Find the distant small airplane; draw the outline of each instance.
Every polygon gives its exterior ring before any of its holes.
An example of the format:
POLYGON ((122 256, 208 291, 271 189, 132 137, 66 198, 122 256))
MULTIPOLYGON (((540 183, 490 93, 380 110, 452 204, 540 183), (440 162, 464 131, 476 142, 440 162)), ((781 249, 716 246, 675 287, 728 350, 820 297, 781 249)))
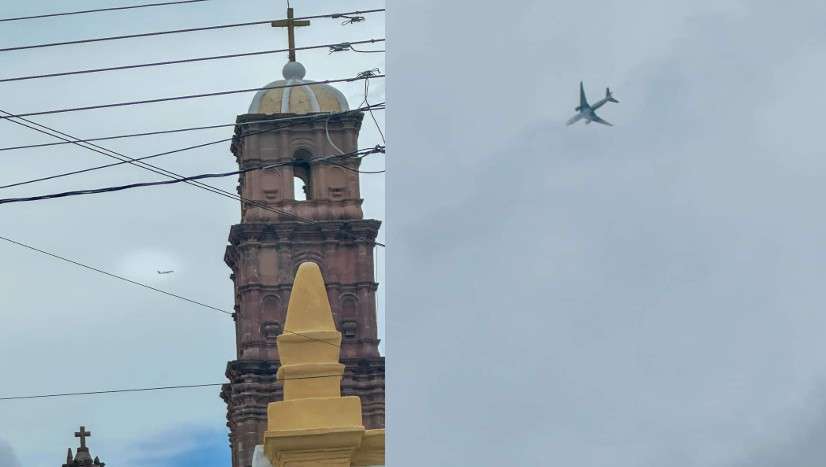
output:
POLYGON ((580 82, 580 105, 574 109, 579 113, 567 121, 567 125, 571 125, 582 119, 586 119, 586 124, 589 124, 593 121, 609 126, 613 126, 612 124, 602 119, 595 114, 595 111, 608 102, 616 103, 620 102, 614 98, 609 88, 606 88, 606 96, 592 105, 588 103, 585 95, 583 83, 580 82))
POLYGON ((157 271, 158 274, 162 274, 162 275, 166 274, 170 274, 175 272, 172 270, 168 270, 170 271, 157 271))

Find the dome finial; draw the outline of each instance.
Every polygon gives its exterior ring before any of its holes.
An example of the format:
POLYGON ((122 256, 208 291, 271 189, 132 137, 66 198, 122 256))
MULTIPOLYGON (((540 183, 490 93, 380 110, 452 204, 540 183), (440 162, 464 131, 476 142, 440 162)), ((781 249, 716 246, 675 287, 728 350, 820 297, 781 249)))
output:
POLYGON ((283 67, 282 72, 283 75, 286 80, 302 80, 306 74, 306 70, 304 66, 299 62, 294 61, 290 61, 283 67))

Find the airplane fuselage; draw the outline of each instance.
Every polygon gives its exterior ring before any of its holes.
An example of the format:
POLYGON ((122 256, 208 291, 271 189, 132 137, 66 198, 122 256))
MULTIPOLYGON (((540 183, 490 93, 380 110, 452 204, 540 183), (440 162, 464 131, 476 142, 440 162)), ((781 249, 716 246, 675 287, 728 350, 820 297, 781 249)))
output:
POLYGON ((608 102, 609 102, 608 99, 604 98, 598 101, 590 106, 590 108, 592 112, 598 109, 604 105, 608 102))
POLYGON ((571 125, 580 120, 585 120, 586 125, 595 122, 610 126, 612 125, 596 115, 595 111, 609 102, 618 102, 611 94, 610 89, 606 89, 606 96, 592 104, 588 103, 585 94, 583 84, 580 82, 580 104, 574 110, 578 112, 567 122, 567 125, 571 125))
POLYGON ((592 122, 595 116, 594 109, 589 106, 585 107, 579 107, 576 109, 578 113, 572 118, 568 121, 569 125, 574 123, 579 120, 584 120, 588 123, 592 122))

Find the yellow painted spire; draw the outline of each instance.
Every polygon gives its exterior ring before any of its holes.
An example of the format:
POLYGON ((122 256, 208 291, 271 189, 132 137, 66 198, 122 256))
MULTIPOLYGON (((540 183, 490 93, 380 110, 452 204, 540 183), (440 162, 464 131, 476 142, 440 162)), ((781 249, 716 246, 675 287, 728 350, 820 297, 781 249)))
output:
POLYGON ((319 267, 314 263, 306 262, 299 266, 294 283, 289 302, 285 328, 288 332, 327 331, 337 332, 323 278, 319 267))
POLYGON ((342 397, 340 389, 344 366, 339 362, 341 335, 336 329, 322 275, 318 265, 307 262, 299 266, 293 286, 288 307, 284 333, 276 338, 281 362, 277 375, 284 387, 284 400, 268 404, 267 430, 264 436, 264 452, 274 467, 305 467, 378 465, 383 464, 384 450, 384 430, 366 431, 362 423, 360 398, 353 396, 342 397))

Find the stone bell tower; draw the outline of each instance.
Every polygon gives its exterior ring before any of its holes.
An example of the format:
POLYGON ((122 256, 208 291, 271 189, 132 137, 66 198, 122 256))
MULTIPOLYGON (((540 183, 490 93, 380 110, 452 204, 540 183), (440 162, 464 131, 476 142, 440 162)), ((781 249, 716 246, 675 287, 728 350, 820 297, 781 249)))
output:
POLYGON ((226 375, 230 382, 222 387, 221 396, 226 403, 233 467, 250 467, 255 446, 261 443, 267 427, 267 404, 282 399, 282 384, 275 379, 280 362, 276 339, 282 334, 290 292, 298 266, 307 260, 320 265, 337 329, 342 334, 341 361, 346 366, 341 385, 343 395, 361 397, 363 425, 368 428, 384 427, 384 360, 378 350, 373 247, 381 222, 363 219, 357 157, 330 162, 327 156, 355 151, 364 113, 349 110, 346 98, 334 87, 305 80, 305 67, 293 60, 284 65, 283 79, 272 83, 254 97, 248 113, 238 117, 232 152, 241 168, 275 166, 267 169, 249 171, 240 175, 239 192, 242 198, 241 222, 231 228, 224 260, 231 269, 235 295, 236 359, 227 364, 226 375))

